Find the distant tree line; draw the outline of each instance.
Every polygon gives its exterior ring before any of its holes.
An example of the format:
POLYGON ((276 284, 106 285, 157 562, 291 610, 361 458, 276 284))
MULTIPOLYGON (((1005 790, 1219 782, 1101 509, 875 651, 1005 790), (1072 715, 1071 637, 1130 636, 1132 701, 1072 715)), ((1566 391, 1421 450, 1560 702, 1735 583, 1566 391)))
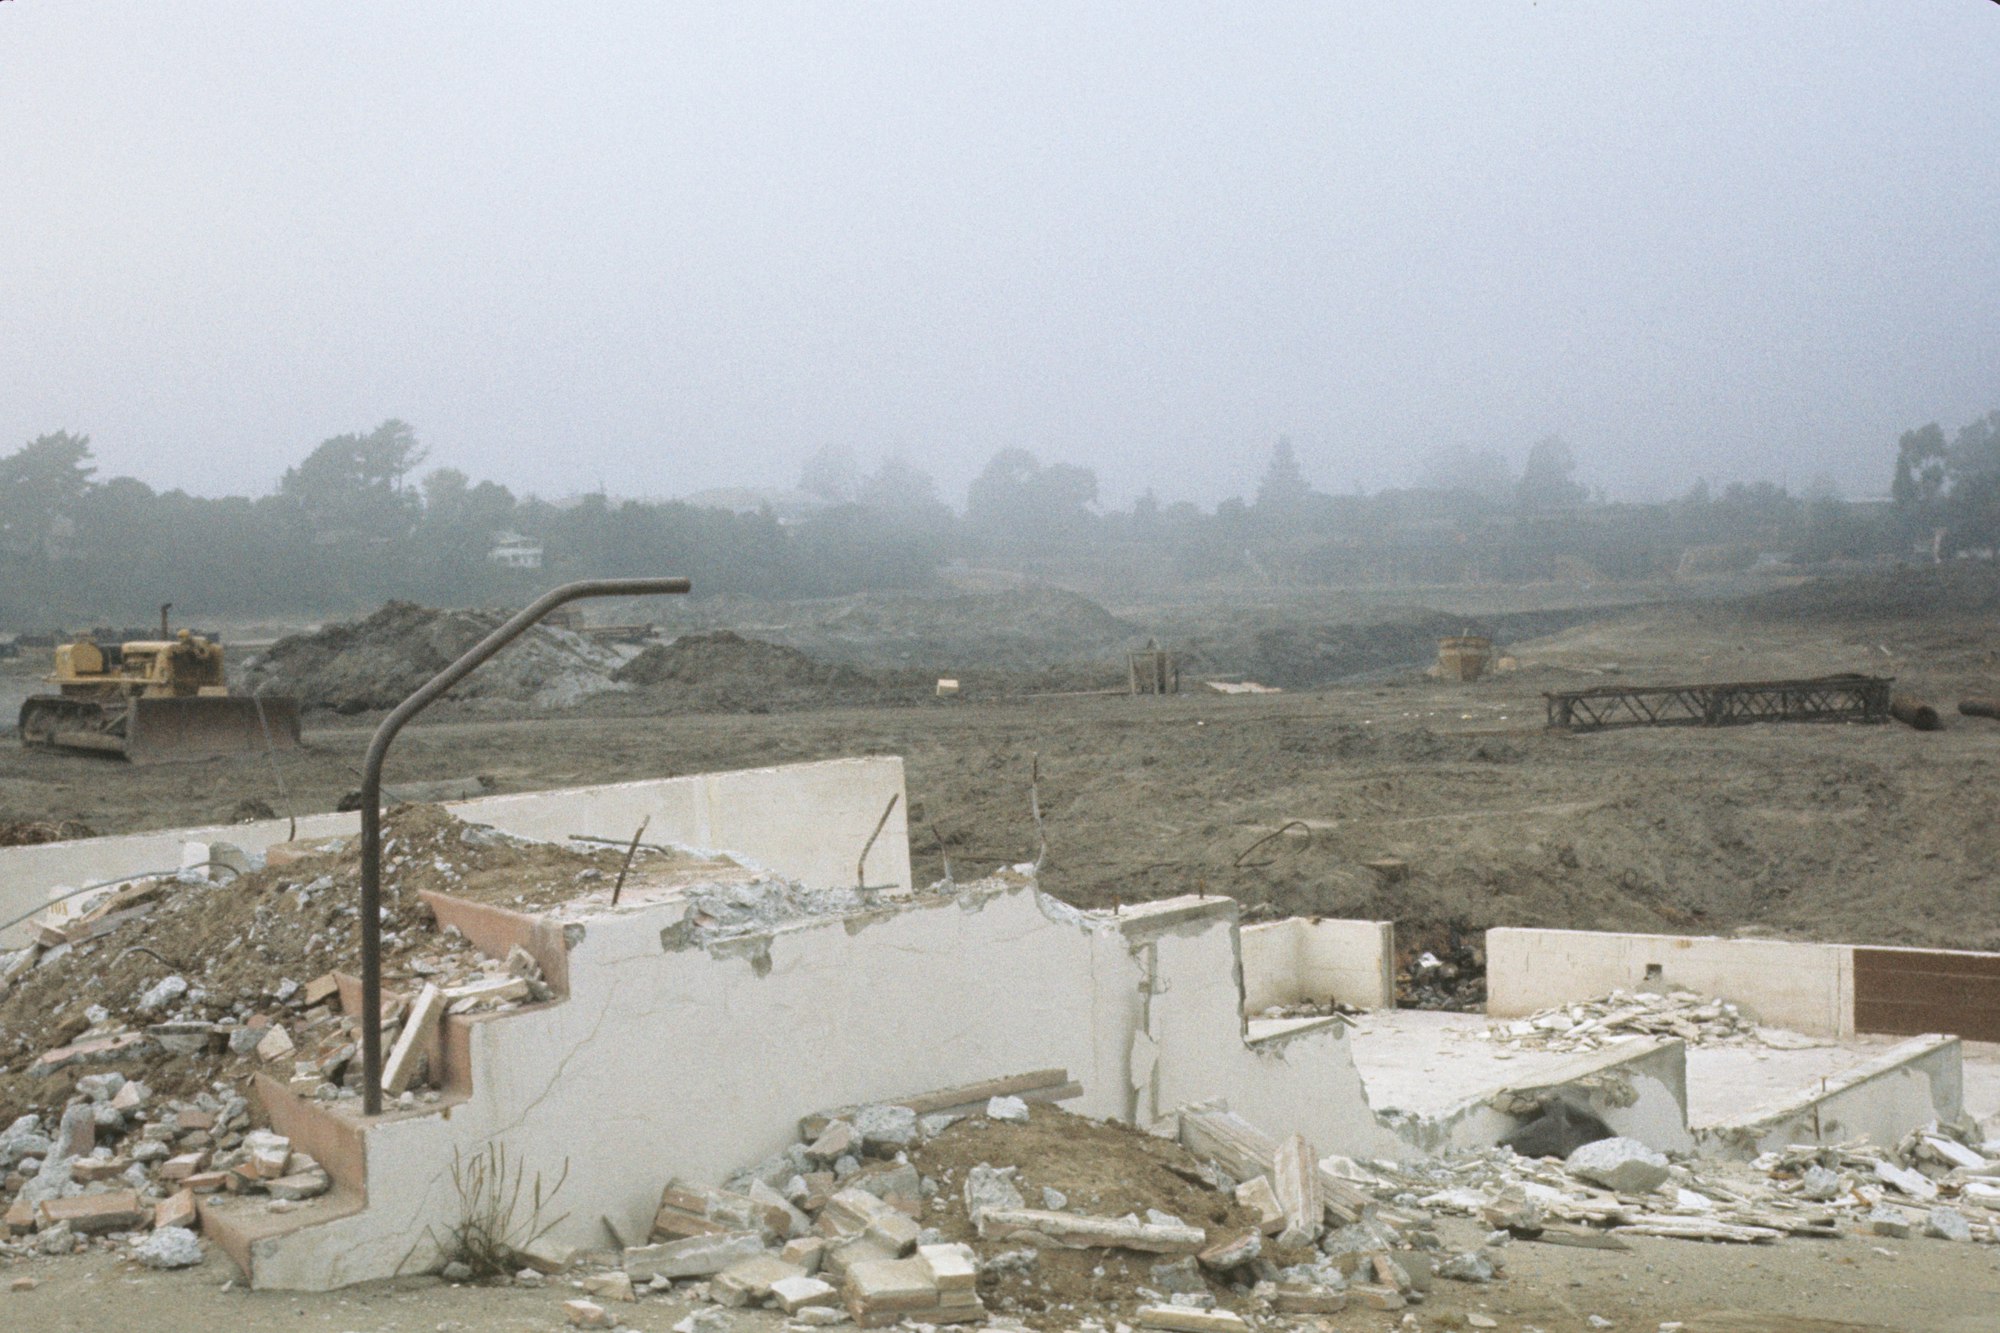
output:
POLYGON ((944 503, 931 476, 899 454, 865 472, 847 450, 825 448, 806 464, 797 486, 809 502, 797 513, 587 496, 558 505, 446 467, 423 471, 426 454, 411 426, 396 420, 319 443, 266 496, 206 498, 155 490, 131 477, 98 478, 87 437, 58 430, 0 459, 0 628, 36 628, 88 618, 144 623, 162 600, 211 616, 342 614, 395 598, 450 605, 506 605, 564 579, 676 571, 693 577, 699 593, 792 598, 927 587, 951 558, 1054 574, 1113 563, 1183 580, 1321 585, 1644 578, 1739 569, 1775 552, 1806 564, 1917 554, 1939 558, 2000 548, 2000 409, 1947 435, 1936 423, 1902 434, 1888 505, 1848 504, 1828 482, 1796 495, 1768 481, 1711 489, 1705 480, 1666 504, 1607 504, 1579 481, 1574 451, 1554 435, 1534 443, 1518 473, 1498 452, 1447 448, 1426 461, 1417 485, 1370 494, 1329 494, 1314 488, 1289 440, 1278 440, 1252 497, 1225 499, 1210 510, 1145 494, 1123 511, 1103 506, 1095 472, 1011 447, 997 452, 969 486, 963 513, 944 503), (497 538, 520 533, 542 547, 540 568, 514 568, 490 558, 497 538))
POLYGON ((369 432, 328 438, 285 473, 275 493, 260 497, 205 498, 154 489, 128 476, 98 480, 86 435, 45 434, 0 461, 0 629, 27 630, 86 620, 144 625, 168 599, 195 615, 240 616, 342 613, 397 598, 442 605, 507 605, 566 578, 671 572, 689 575, 703 592, 802 598, 926 585, 946 555, 937 516, 922 511, 879 514, 860 504, 828 508, 797 524, 782 524, 767 510, 747 514, 674 502, 614 501, 598 495, 560 506, 443 467, 418 476, 425 454, 410 426, 391 419, 369 432), (544 547, 542 568, 508 568, 488 558, 498 535, 529 534, 544 547))

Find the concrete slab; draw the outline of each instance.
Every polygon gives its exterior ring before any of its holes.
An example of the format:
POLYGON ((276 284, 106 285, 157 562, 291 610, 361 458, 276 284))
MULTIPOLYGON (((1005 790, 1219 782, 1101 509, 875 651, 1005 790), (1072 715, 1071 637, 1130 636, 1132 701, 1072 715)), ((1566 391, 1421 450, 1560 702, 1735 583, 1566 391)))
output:
MULTIPOLYGON (((1508 1084, 1545 1077, 1576 1059, 1573 1054, 1546 1052, 1502 1052, 1495 1043, 1479 1039, 1491 1022, 1485 1014, 1400 1009, 1374 1011, 1351 1018, 1350 1048, 1373 1107, 1379 1112, 1394 1110, 1430 1117, 1508 1084)), ((1260 1024, 1251 1024, 1254 1037, 1260 1024)))
POLYGON ((1690 1123, 1697 1128, 1715 1124, 1800 1095, 1831 1082, 1900 1044, 1904 1038, 1869 1036, 1801 1050, 1778 1050, 1762 1047, 1693 1047, 1688 1050, 1690 1123))

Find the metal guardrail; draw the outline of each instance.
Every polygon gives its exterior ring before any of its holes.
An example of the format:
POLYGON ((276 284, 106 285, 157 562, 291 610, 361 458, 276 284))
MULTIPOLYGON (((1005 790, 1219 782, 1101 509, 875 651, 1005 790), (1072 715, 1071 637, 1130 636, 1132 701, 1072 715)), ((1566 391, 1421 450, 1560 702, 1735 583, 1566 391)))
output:
POLYGON ((1649 686, 1605 686, 1579 691, 1545 693, 1548 727, 1579 731, 1629 726, 1714 726, 1768 721, 1881 722, 1889 719, 1893 678, 1845 675, 1797 680, 1649 686))
POLYGON ((373 1116, 382 1111, 381 968, 381 920, 380 893, 382 769, 389 747, 403 727, 415 716, 560 604, 585 598, 688 593, 692 584, 685 578, 591 580, 573 582, 547 592, 505 622, 397 706, 376 729, 366 755, 361 792, 361 857, 362 1047, 364 1071, 364 1113, 373 1116))

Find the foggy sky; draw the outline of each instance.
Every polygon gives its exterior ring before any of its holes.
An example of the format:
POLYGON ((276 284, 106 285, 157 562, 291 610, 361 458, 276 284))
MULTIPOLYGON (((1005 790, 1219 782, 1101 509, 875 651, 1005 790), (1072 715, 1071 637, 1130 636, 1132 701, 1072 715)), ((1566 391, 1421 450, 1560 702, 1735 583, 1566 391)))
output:
POLYGON ((1832 477, 1851 494, 1884 493, 1896 433, 1937 417, 1949 428, 2000 403, 2000 9, 1977 0, 1830 3, 1070 4, 250 3, 0 2, 0 453, 57 427, 89 432, 103 470, 204 494, 265 490, 319 439, 396 416, 414 423, 432 459, 528 491, 668 495, 724 484, 790 484, 805 456, 831 442, 872 460, 901 449, 957 497, 988 455, 1011 444, 1098 469, 1107 498, 1215 499, 1252 488, 1275 436, 1290 434, 1312 483, 1334 493, 1410 482, 1439 448, 1499 448, 1517 464, 1534 438, 1560 432, 1581 458, 1583 479, 1617 497, 1656 498, 1709 479, 1832 477))

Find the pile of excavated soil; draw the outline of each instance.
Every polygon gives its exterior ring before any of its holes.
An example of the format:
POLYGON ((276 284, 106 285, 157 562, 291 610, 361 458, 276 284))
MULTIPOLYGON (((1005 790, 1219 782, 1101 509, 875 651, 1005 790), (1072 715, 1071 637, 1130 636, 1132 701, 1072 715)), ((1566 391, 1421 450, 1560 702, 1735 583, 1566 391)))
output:
POLYGON ((766 711, 777 708, 874 701, 886 694, 883 683, 852 667, 821 662, 797 649, 742 636, 728 629, 682 635, 668 643, 650 645, 612 675, 616 682, 646 690, 650 701, 705 711, 766 711))
POLYGON ((874 669, 911 668, 951 676, 981 671, 1034 672, 1086 662, 1118 662, 1122 673, 1122 651, 1143 641, 1143 632, 1090 599, 1056 588, 1034 587, 989 594, 866 594, 817 601, 768 603, 722 598, 682 602, 664 608, 665 622, 675 630, 729 628, 751 637, 796 648, 820 660, 874 669))
MULTIPOLYGON (((245 666, 243 685, 247 691, 295 697, 306 708, 322 708, 345 714, 382 710, 395 706, 482 639, 505 618, 501 611, 441 610, 392 601, 368 618, 282 639, 245 666)), ((567 630, 544 624, 532 627, 464 681, 449 696, 454 699, 524 704, 541 708, 566 706, 595 693, 621 688, 612 678, 624 660, 619 651, 567 630)))

